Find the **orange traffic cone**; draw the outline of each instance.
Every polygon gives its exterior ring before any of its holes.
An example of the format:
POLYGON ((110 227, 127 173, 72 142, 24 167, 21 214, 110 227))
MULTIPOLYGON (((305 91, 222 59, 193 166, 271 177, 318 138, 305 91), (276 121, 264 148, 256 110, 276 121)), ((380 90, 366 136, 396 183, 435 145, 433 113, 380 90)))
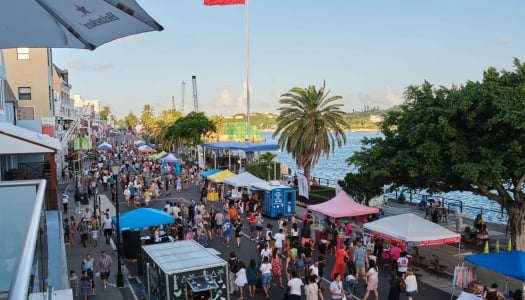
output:
POLYGON ((484 246, 483 253, 484 254, 488 254, 489 252, 489 250, 488 241, 486 241, 484 246))

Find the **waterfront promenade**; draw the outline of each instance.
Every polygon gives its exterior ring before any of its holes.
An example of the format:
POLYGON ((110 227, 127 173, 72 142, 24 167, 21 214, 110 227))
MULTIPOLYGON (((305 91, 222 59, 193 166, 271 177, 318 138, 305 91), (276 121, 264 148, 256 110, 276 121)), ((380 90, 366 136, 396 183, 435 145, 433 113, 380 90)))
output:
MULTIPOLYGON (((84 248, 78 244, 78 234, 76 245, 66 245, 68 268, 80 272, 80 263, 88 251, 97 259, 102 249, 106 251, 113 257, 113 267, 111 271, 110 285, 104 290, 100 283, 100 279, 96 278, 96 292, 98 297, 102 299, 146 299, 147 295, 142 278, 139 274, 137 263, 133 262, 123 262, 123 268, 125 288, 119 289, 115 286, 116 266, 117 261, 114 245, 105 245, 103 237, 100 233, 98 248, 89 247, 84 248)), ((443 246, 420 247, 420 254, 428 260, 435 254, 440 257, 441 263, 447 266, 445 273, 438 276, 432 275, 425 270, 420 270, 420 291, 417 298, 431 300, 436 299, 450 299, 451 293, 459 294, 459 290, 453 290, 452 279, 452 274, 454 267, 465 255, 482 252, 482 247, 469 246, 458 253, 458 245, 442 245, 443 246)), ((221 240, 217 238, 210 240, 209 245, 219 251, 224 259, 228 258, 230 251, 235 251, 240 259, 248 263, 251 258, 256 258, 255 244, 245 237, 242 241, 240 248, 235 248, 232 242, 230 247, 224 246, 221 240)), ((478 267, 478 278, 486 284, 497 283, 503 291, 507 283, 510 290, 521 288, 521 283, 512 279, 507 279, 502 275, 478 267)), ((162 208, 166 201, 182 201, 187 204, 192 199, 198 200, 200 195, 199 190, 195 185, 191 185, 189 189, 173 194, 168 198, 164 196, 152 202, 153 207, 162 208)), ((381 208, 389 215, 393 215, 410 212, 424 217, 424 212, 413 205, 407 203, 403 204, 393 203, 381 208)), ((491 242, 500 237, 500 245, 503 251, 507 241, 503 225, 487 224, 492 237, 491 242)), ((325 299, 330 299, 328 292, 329 275, 334 262, 333 256, 328 255, 324 278, 325 299)), ((380 269, 380 282, 379 287, 380 299, 386 299, 388 292, 388 284, 386 280, 386 273, 385 269, 380 269)), ((109 194, 101 194, 101 207, 103 211, 109 207, 112 216, 116 212, 112 202, 108 198, 109 194)), ((439 224, 455 231, 455 217, 451 214, 447 221, 439 224)), ((281 298, 283 291, 277 287, 272 287, 270 296, 281 298)), ((134 208, 127 207, 123 205, 124 198, 119 194, 121 213, 134 208)), ((364 293, 364 286, 359 286, 354 299, 361 299, 364 293)), ((306 212, 306 208, 300 204, 297 207, 297 215, 301 216, 306 212)), ((472 226, 472 220, 463 219, 464 226, 472 226)), ((220 202, 208 202, 216 208, 221 208, 220 202)), ((266 218, 266 222, 274 224, 276 229, 276 220, 266 218)), ((74 203, 70 202, 69 206, 70 214, 74 209, 74 203)), ((262 300, 263 294, 259 291, 256 298, 262 300)), ((70 199, 73 199, 73 190, 69 187, 70 199)), ((237 295, 233 294, 229 299, 237 299, 237 295)), ((249 228, 245 222, 245 233, 249 228)), ((315 258, 319 253, 314 253, 315 258)), ((100 186, 100 192, 104 192, 100 186)), ((94 207, 91 202, 90 207, 94 207)))

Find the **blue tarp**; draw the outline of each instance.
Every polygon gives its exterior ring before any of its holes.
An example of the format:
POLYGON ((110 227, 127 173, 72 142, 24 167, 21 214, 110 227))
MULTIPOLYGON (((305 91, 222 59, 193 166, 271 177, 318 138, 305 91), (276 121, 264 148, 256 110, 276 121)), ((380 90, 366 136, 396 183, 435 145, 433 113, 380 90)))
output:
POLYGON ((222 171, 221 169, 212 169, 214 170, 210 170, 202 172, 199 174, 201 177, 205 177, 205 178, 211 175, 218 173, 222 171))
POLYGON ((275 151, 279 149, 278 144, 262 143, 254 143, 232 142, 220 142, 214 143, 205 144, 205 147, 212 150, 242 150, 246 152, 267 151, 275 151))
MULTIPOLYGON (((167 213, 161 210, 152 208, 138 208, 120 215, 120 227, 121 231, 126 230, 130 230, 141 229, 147 227, 168 224, 174 223, 175 221, 173 217, 167 213)), ((116 226, 116 216, 112 217, 112 221, 116 226)))
POLYGON ((479 254, 466 256, 465 260, 469 262, 477 265, 494 271, 513 278, 518 279, 525 282, 525 252, 519 251, 504 251, 500 252, 497 252, 485 254, 479 254))

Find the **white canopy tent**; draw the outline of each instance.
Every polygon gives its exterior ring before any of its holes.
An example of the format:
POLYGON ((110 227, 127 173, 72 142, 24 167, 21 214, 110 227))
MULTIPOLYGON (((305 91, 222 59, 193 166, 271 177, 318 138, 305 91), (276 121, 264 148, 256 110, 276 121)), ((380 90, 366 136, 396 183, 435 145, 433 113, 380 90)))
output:
POLYGON ((226 178, 223 183, 236 187, 250 187, 252 184, 265 182, 265 180, 255 176, 248 172, 244 172, 242 173, 232 177, 226 178))
POLYGON ((429 221, 411 213, 407 213, 383 218, 376 221, 364 224, 364 229, 373 232, 374 235, 387 239, 393 240, 411 245, 425 246, 454 243, 459 243, 461 239, 461 235, 450 230, 442 226, 429 221))

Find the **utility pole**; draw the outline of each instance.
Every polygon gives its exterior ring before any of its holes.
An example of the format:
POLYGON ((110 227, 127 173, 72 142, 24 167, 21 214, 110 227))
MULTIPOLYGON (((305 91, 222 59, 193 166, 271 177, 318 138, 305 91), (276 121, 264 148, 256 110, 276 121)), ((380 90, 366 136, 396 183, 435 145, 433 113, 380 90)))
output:
POLYGON ((194 110, 196 112, 198 112, 198 104, 197 87, 196 77, 194 74, 192 77, 193 92, 194 110))
POLYGON ((176 108, 175 103, 175 99, 173 95, 172 98, 172 110, 175 110, 176 108))

